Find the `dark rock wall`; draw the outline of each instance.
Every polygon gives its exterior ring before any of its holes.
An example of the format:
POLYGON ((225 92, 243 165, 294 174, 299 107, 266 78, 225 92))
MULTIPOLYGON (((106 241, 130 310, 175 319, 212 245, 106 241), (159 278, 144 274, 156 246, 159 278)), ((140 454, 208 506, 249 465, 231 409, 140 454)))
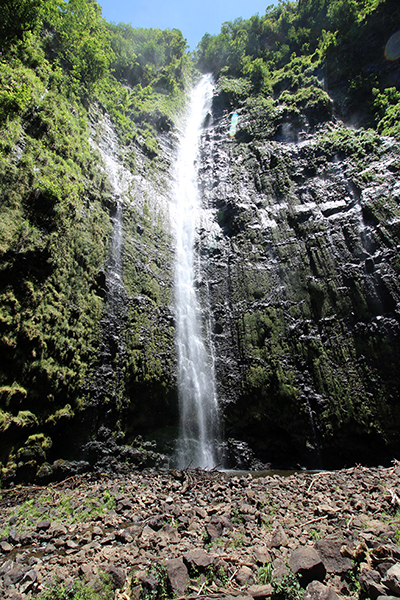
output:
MULTIPOLYGON (((120 448, 136 442, 137 435, 161 441, 160 449, 168 450, 176 434, 177 410, 173 300, 173 242, 169 214, 171 175, 174 159, 172 135, 160 135, 159 142, 163 156, 159 161, 149 158, 136 147, 119 148, 119 171, 127 180, 118 201, 120 206, 119 225, 115 216, 114 225, 122 228, 119 272, 113 273, 113 248, 111 243, 107 269, 112 271, 106 280, 103 326, 99 336, 99 350, 87 380, 87 412, 91 419, 90 428, 94 437, 101 444, 91 445, 91 463, 104 462, 104 426, 109 430, 108 455, 115 454, 114 441, 120 448), (129 171, 123 165, 125 156, 135 154, 135 165, 129 164, 129 171)), ((146 453, 134 457, 126 448, 128 462, 139 464, 147 461, 146 453)), ((154 465, 153 454, 149 459, 154 465)))
MULTIPOLYGON (((217 386, 223 417, 228 466, 254 466, 251 456, 277 467, 335 467, 361 462, 370 464, 390 461, 400 453, 399 434, 400 335, 399 322, 400 149, 398 142, 370 131, 347 128, 340 122, 300 114, 291 122, 290 113, 269 102, 249 101, 238 108, 239 122, 236 137, 229 138, 231 100, 216 92, 212 116, 208 117, 201 143, 199 183, 203 207, 196 244, 198 270, 197 281, 208 338, 211 331, 217 386)), ((17 319, 27 321, 30 313, 14 309, 13 317, 3 315, 1 457, 4 478, 41 479, 64 476, 91 467, 118 469, 118 461, 134 465, 162 464, 144 439, 159 441, 157 450, 170 453, 177 433, 178 416, 173 296, 174 244, 169 211, 176 142, 173 132, 159 132, 159 155, 152 158, 132 144, 118 150, 118 159, 130 172, 131 180, 121 199, 114 196, 99 155, 93 153, 84 199, 76 195, 76 210, 58 255, 58 267, 47 274, 45 287, 35 274, 33 289, 24 275, 21 296, 36 316, 38 337, 22 354, 17 319), (111 229, 117 222, 117 206, 123 232, 117 293, 111 294, 108 270, 112 266, 111 229), (32 369, 39 367, 49 377, 39 380, 32 369), (64 329, 77 346, 64 342, 64 329), (75 243, 77 260, 68 260, 75 243), (74 465, 59 459, 82 460, 74 465)), ((5 276, 16 263, 6 253, 2 271, 5 276)), ((14 301, 5 278, 2 286, 3 301, 14 301)), ((31 271, 46 264, 29 260, 31 271)))
POLYGON ((237 137, 229 138, 230 115, 219 96, 215 98, 213 118, 204 133, 201 150, 200 185, 205 212, 198 238, 202 269, 199 285, 205 304, 209 303, 213 322, 217 383, 224 414, 226 438, 244 439, 262 460, 284 466, 330 467, 362 461, 374 463, 391 458, 399 451, 399 369, 400 365, 399 290, 399 144, 390 138, 381 138, 371 131, 346 129, 341 122, 326 122, 308 130, 307 123, 293 125, 287 119, 260 130, 253 123, 259 117, 240 109, 237 137))

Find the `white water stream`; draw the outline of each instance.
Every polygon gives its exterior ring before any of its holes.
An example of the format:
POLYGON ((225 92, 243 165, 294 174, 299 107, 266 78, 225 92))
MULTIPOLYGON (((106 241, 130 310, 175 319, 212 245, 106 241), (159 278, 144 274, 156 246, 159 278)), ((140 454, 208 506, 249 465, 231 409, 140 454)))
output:
POLYGON ((205 118, 211 107, 213 86, 211 76, 203 76, 192 92, 183 132, 180 138, 175 175, 175 219, 176 245, 175 288, 178 364, 178 384, 180 411, 180 430, 174 459, 178 468, 199 467, 206 469, 213 468, 217 464, 219 429, 219 416, 212 357, 205 344, 200 305, 196 296, 194 252, 194 241, 201 211, 199 194, 197 186, 197 173, 196 162, 198 155, 200 137, 205 118))

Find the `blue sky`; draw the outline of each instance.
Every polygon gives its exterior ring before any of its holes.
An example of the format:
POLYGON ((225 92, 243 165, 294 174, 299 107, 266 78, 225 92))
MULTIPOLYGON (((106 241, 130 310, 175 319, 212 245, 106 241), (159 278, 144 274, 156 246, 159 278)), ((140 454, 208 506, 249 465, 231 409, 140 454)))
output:
POLYGON ((181 30, 183 35, 187 40, 192 51, 205 33, 215 34, 219 33, 221 25, 224 21, 232 21, 238 17, 248 18, 257 13, 263 15, 267 6, 277 4, 277 0, 219 0, 97 0, 102 8, 103 17, 108 21, 119 23, 123 22, 138 27, 168 29, 176 28, 181 30))

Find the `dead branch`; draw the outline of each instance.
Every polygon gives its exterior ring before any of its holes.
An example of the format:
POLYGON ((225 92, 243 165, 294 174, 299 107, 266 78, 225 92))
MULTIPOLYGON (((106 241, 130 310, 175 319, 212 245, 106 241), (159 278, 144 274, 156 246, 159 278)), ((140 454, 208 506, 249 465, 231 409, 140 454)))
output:
POLYGON ((327 519, 329 515, 324 515, 324 516, 316 518, 313 519, 308 521, 303 524, 302 523, 302 527, 304 527, 310 524, 323 520, 327 519))

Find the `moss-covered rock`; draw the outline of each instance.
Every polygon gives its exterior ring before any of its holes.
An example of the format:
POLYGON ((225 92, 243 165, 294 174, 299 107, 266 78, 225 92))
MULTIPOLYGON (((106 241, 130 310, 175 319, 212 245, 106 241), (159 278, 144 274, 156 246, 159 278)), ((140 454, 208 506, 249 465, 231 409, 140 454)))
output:
MULTIPOLYGON (((204 207, 214 215, 214 224, 202 232, 201 251, 204 257, 203 276, 212 282, 207 291, 215 321, 214 334, 217 382, 225 419, 226 435, 249 443, 263 461, 278 465, 339 466, 347 462, 388 460, 400 450, 395 430, 400 425, 397 405, 400 346, 398 315, 399 289, 397 279, 398 260, 394 249, 399 243, 396 225, 399 211, 393 165, 397 164, 399 145, 393 140, 384 142, 374 131, 348 129, 344 125, 328 123, 312 136, 294 126, 295 135, 282 136, 276 128, 277 109, 270 100, 271 111, 262 113, 267 125, 257 129, 257 136, 227 137, 230 105, 215 114, 218 119, 203 141, 202 154, 205 166, 201 171, 201 185, 204 192, 204 207), (213 167, 218 164, 217 186, 213 167), (213 238, 213 253, 207 250, 213 238)), ((255 101, 241 104, 239 127, 248 127, 255 101)))

